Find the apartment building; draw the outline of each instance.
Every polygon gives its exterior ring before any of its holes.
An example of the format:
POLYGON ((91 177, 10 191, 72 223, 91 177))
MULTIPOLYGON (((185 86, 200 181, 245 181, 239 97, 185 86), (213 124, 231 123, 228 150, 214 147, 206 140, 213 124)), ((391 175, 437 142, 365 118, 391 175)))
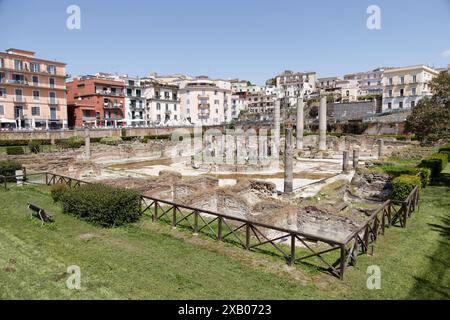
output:
POLYGON ((181 108, 181 113, 182 119, 192 124, 215 125, 230 122, 232 118, 231 115, 231 82, 224 80, 213 80, 203 75, 192 80, 188 80, 181 82, 179 89, 181 108))
POLYGON ((247 107, 245 117, 246 120, 257 121, 267 121, 273 118, 274 108, 274 103, 278 96, 272 95, 267 95, 263 93, 257 93, 248 95, 246 103, 247 107))
POLYGON ((383 84, 383 94, 382 111, 384 112, 392 110, 405 109, 414 107, 423 97, 432 95, 429 86, 429 82, 440 73, 436 70, 424 65, 415 65, 417 66, 412 66, 396 68, 385 70, 382 82, 383 84))
POLYGON ((231 80, 231 86, 232 92, 233 94, 240 93, 258 93, 263 91, 263 87, 256 85, 252 84, 248 81, 244 80, 231 80))
POLYGON ((178 93, 178 85, 172 84, 166 82, 154 80, 156 78, 142 78, 141 83, 146 101, 146 120, 149 125, 162 125, 167 126, 184 124, 184 120, 181 116, 181 112, 180 99, 178 93))
POLYGON ((358 83, 359 91, 358 96, 364 96, 372 94, 383 94, 383 87, 382 80, 385 68, 378 68, 370 71, 356 73, 348 74, 344 76, 344 80, 356 80, 358 83))
POLYGON ((312 93, 316 91, 316 72, 295 72, 287 70, 275 77, 276 86, 278 90, 279 97, 288 97, 290 106, 295 104, 298 97, 302 97, 311 95, 312 93))
POLYGON ((124 124, 127 126, 143 126, 147 125, 146 103, 146 99, 144 95, 144 89, 141 85, 140 77, 132 77, 127 75, 123 75, 119 76, 115 75, 116 76, 111 76, 114 80, 123 82, 125 86, 124 93, 125 98, 124 107, 124 124))
POLYGON ((8 49, 4 52, 0 52, 0 128, 21 129, 59 129, 67 127, 67 117, 66 86, 65 84, 66 76, 65 67, 65 63, 42 59, 35 57, 35 52, 17 49, 8 49))
POLYGON ((360 89, 359 84, 357 80, 337 80, 335 83, 336 87, 340 100, 340 102, 355 102, 358 100, 358 96, 360 96, 360 89))
POLYGON ((67 83, 67 101, 70 127, 85 127, 83 126, 105 127, 118 126, 126 123, 125 116, 125 97, 124 95, 125 85, 123 81, 117 81, 110 77, 102 74, 78 77, 67 83))
POLYGON ((234 119, 238 118, 241 112, 241 111, 245 110, 247 105, 245 96, 240 94, 233 94, 231 97, 231 118, 234 119))

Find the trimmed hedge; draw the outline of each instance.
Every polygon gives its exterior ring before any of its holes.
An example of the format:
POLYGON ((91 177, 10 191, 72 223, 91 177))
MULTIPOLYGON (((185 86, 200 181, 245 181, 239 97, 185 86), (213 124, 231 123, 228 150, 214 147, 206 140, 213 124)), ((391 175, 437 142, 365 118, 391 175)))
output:
POLYGON ((428 168, 432 171, 431 172, 432 177, 437 177, 446 167, 448 163, 448 155, 445 153, 436 153, 422 160, 419 166, 420 167, 428 168))
POLYGON ((121 188, 100 184, 88 184, 72 189, 63 195, 60 199, 63 205, 63 211, 85 220, 90 223, 104 227, 114 227, 137 221, 140 216, 140 195, 136 192, 132 190, 121 188))
POLYGON ((439 148, 439 153, 442 153, 447 155, 449 161, 450 159, 450 143, 448 143, 444 145, 439 148))
POLYGON ((100 143, 103 144, 114 146, 116 146, 123 142, 122 138, 120 137, 103 137, 105 138, 101 138, 100 143))
POLYGON ((420 177, 412 175, 401 175, 401 176, 394 178, 392 182, 392 199, 396 201, 405 201, 409 195, 414 189, 416 186, 420 186, 422 182, 421 181, 420 177))
POLYGON ((0 140, 0 147, 17 146, 28 146, 30 142, 31 141, 36 141, 40 142, 41 145, 50 145, 51 143, 52 142, 48 139, 36 139, 34 140, 0 140))
POLYGON ((21 155, 25 154, 24 148, 21 146, 8 146, 6 149, 7 156, 8 155, 21 155))
POLYGON ((422 184, 423 189, 424 188, 430 184, 431 180, 431 170, 428 168, 424 168, 418 167, 420 168, 416 168, 416 172, 421 175, 420 176, 422 184))
POLYGON ((72 149, 77 149, 84 145, 85 142, 83 137, 79 136, 73 136, 67 139, 60 139, 55 141, 55 144, 65 149, 71 148, 72 149))
POLYGON ((18 162, 17 161, 13 161, 7 160, 9 161, 0 161, 0 175, 5 176, 14 176, 16 170, 23 170, 23 169, 22 165, 18 162))

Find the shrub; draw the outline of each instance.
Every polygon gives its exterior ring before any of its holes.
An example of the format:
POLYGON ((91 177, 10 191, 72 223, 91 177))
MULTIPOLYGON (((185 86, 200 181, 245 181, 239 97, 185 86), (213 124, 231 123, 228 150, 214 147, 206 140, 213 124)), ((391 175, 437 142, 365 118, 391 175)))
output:
POLYGON ((436 153, 422 160, 419 166, 422 167, 428 168, 432 171, 431 172, 432 177, 437 177, 444 170, 448 163, 448 155, 444 153, 436 153))
POLYGON ((7 160, 9 161, 0 161, 0 175, 5 176, 14 176, 16 170, 22 170, 23 168, 21 164, 19 162, 15 161, 11 161, 7 160))
POLYGON ((122 138, 120 137, 103 137, 105 138, 101 138, 100 143, 104 144, 109 145, 117 146, 118 145, 122 142, 122 138))
POLYGON ((19 146, 8 146, 6 149, 7 155, 21 155, 25 154, 24 149, 23 147, 19 146))
POLYGON ((392 190, 392 199, 396 201, 405 201, 414 188, 421 185, 421 181, 420 177, 412 175, 402 175, 395 178, 392 182, 393 189, 392 190))
POLYGON ((54 201, 54 202, 58 202, 64 194, 65 194, 70 190, 67 184, 61 183, 56 184, 52 185, 51 190, 51 196, 54 201))
POLYGON ((439 153, 442 153, 447 154, 448 159, 450 160, 450 143, 448 143, 444 145, 439 148, 439 153))
POLYGON ((416 168, 416 172, 421 175, 420 176, 422 184, 423 189, 424 188, 429 185, 431 178, 431 170, 428 168, 422 168, 418 167, 420 168, 416 168))
POLYGON ((38 140, 30 140, 28 144, 28 146, 31 152, 36 154, 41 152, 41 148, 42 142, 38 140))
POLYGON ((85 220, 93 224, 105 227, 111 227, 123 225, 123 224, 137 221, 140 215, 140 197, 138 193, 132 190, 114 187, 101 184, 88 184, 72 189, 61 197, 64 212, 68 213, 85 220))
MULTIPOLYGON (((0 146, 8 147, 9 146, 28 146, 30 142, 30 140, 0 140, 0 146)), ((42 144, 40 145, 50 145, 51 143, 52 142, 48 139, 43 139, 39 140, 35 140, 33 141, 38 141, 42 144)))

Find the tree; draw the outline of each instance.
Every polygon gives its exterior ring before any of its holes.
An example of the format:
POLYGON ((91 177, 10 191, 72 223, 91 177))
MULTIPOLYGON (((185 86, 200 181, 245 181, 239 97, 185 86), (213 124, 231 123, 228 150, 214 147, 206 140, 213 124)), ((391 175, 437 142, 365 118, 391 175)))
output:
POLYGON ((433 96, 424 98, 412 109, 412 114, 406 119, 406 130, 415 133, 418 138, 422 141, 433 141, 444 137, 448 134, 450 126, 450 74, 446 73, 441 73, 430 82, 430 88, 433 93, 433 96))
POLYGON ((407 118, 406 125, 406 130, 415 133, 419 140, 426 141, 438 139, 444 135, 448 131, 450 124, 450 110, 437 103, 431 98, 425 97, 412 109, 412 114, 407 118))

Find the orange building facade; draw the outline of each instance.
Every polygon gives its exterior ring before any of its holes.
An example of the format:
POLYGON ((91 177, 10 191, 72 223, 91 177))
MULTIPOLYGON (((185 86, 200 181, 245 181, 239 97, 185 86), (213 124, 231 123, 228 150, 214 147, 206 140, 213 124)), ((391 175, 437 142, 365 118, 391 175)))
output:
POLYGON ((15 49, 9 49, 4 52, 0 52, 0 129, 59 129, 67 127, 67 112, 66 89, 65 81, 66 79, 65 64, 60 62, 40 59, 36 58, 34 52, 30 51, 15 49))
POLYGON ((117 126, 123 123, 124 117, 124 93, 125 85, 123 82, 106 79, 93 76, 85 76, 73 80, 67 83, 67 95, 68 113, 69 127, 104 127, 117 126))

